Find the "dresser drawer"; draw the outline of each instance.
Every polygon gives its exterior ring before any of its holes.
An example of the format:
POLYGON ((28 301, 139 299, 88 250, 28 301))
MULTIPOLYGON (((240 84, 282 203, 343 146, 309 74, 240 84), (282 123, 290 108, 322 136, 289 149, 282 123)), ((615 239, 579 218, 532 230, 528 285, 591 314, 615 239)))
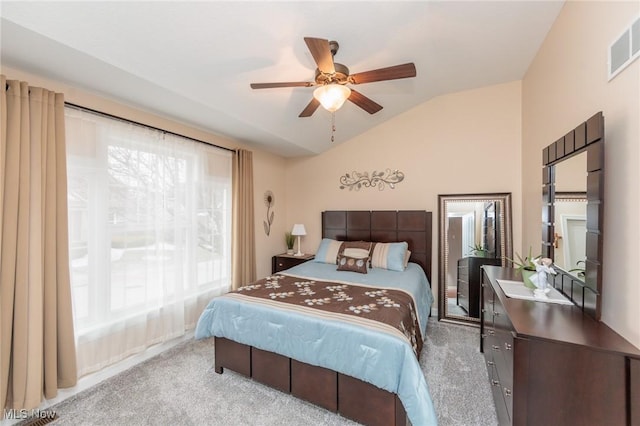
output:
POLYGON ((502 369, 504 365, 504 361, 502 357, 502 352, 499 339, 498 339, 494 330, 494 336, 487 335, 486 342, 485 353, 489 355, 489 359, 493 360, 493 365, 497 368, 499 363, 502 369))
POLYGON ((481 289, 482 294, 481 301, 482 304, 481 309, 481 340, 480 351, 486 354, 486 350, 489 346, 488 342, 489 336, 495 333, 494 328, 493 316, 494 294, 492 287, 486 283, 483 275, 481 289))
POLYGON ((481 335, 485 347, 490 348, 491 346, 496 344, 495 331, 495 329, 490 325, 485 325, 483 334, 481 335))
POLYGON ((470 297, 469 292, 468 284, 463 281, 457 281, 457 291, 456 293, 458 305, 462 305, 466 309, 468 310, 470 297))
POLYGON ((468 268, 459 266, 458 269, 458 279, 461 280, 468 281, 469 274, 468 273, 468 268))
POLYGON ((495 351, 494 360, 501 387, 501 390, 509 417, 513 418, 513 404, 514 382, 513 369, 514 361, 513 338, 511 334, 506 332, 496 331, 496 345, 499 349, 495 351))
POLYGON ((501 425, 506 425, 511 424, 511 420, 510 411, 507 406, 504 395, 503 386, 496 368, 493 366, 490 373, 489 378, 497 415, 498 419, 498 423, 501 425))
POLYGON ((498 299, 494 297, 493 310, 493 321, 496 331, 511 332, 512 330, 512 326, 507 314, 506 313, 504 308, 498 299))

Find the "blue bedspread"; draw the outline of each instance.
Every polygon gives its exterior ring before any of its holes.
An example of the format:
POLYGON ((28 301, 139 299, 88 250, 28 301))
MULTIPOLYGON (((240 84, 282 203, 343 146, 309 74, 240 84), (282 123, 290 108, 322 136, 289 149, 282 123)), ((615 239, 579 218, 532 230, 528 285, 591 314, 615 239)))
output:
MULTIPOLYGON (((412 424, 416 426, 438 424, 425 378, 411 346, 406 341, 393 335, 379 332, 356 325, 335 320, 319 319, 301 312, 294 312, 277 306, 241 301, 224 295, 215 298, 209 303, 199 319, 195 334, 197 339, 214 336, 222 337, 299 360, 306 363, 331 369, 367 382, 398 395, 412 424)), ((403 273, 376 268, 370 269, 368 274, 340 271, 336 271, 336 266, 317 262, 306 262, 282 273, 319 280, 346 282, 376 287, 404 289, 412 294, 416 303, 422 336, 425 336, 428 317, 433 298, 424 272, 418 265, 411 263, 403 273)))

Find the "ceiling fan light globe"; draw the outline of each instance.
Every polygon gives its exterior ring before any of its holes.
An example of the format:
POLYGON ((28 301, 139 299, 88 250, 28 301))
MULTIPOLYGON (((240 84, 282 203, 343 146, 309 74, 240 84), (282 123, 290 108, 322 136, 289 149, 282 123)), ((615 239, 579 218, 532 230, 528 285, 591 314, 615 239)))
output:
POLYGON ((314 98, 319 101, 323 108, 331 112, 334 112, 341 108, 344 103, 349 97, 351 93, 350 89, 344 85, 338 84, 326 84, 315 89, 313 93, 314 98))

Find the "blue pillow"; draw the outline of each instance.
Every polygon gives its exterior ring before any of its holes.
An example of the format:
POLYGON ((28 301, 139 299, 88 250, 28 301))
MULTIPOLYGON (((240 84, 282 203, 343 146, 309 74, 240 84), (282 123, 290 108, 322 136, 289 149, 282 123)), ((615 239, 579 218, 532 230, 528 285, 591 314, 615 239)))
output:
POLYGON ((336 264, 339 251, 343 241, 332 240, 334 239, 323 238, 317 250, 315 255, 314 262, 336 264))
POLYGON ((372 267, 387 269, 395 271, 404 271, 406 266, 405 259, 408 249, 408 242, 399 242, 397 243, 377 243, 375 244, 371 258, 372 267))

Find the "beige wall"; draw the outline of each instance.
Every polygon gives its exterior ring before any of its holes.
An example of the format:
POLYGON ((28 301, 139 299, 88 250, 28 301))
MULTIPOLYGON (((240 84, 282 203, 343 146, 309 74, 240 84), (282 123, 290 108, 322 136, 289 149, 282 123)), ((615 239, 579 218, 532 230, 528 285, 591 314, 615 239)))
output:
POLYGON ((284 236, 286 231, 291 231, 292 225, 286 222, 286 207, 287 203, 285 171, 286 163, 285 158, 254 150, 254 184, 255 206, 254 212, 256 220, 255 232, 256 236, 256 257, 257 277, 264 277, 271 274, 271 257, 276 254, 282 253, 286 251, 284 236), (263 222, 267 221, 267 207, 264 202, 264 195, 267 190, 271 190, 274 194, 275 202, 270 210, 275 212, 269 235, 265 233, 263 222))
POLYGON ((640 2, 571 2, 566 3, 525 76, 522 83, 523 154, 522 158, 523 196, 523 247, 540 247, 541 239, 541 152, 544 147, 554 141, 598 111, 603 111, 605 119, 605 193, 603 311, 602 320, 640 348, 640 287, 634 267, 640 264, 640 222, 639 218, 640 184, 639 166, 640 162, 640 60, 634 63, 611 81, 607 81, 608 46, 640 15, 640 2))
MULTIPOLYGON (((320 239, 320 212, 329 209, 424 209, 434 212, 433 288, 437 290, 437 194, 511 192, 513 196, 513 216, 514 248, 521 253, 540 246, 540 225, 541 149, 601 109, 605 115, 606 158, 603 321, 640 348, 640 285, 629 265, 640 265, 640 222, 638 218, 640 203, 640 105, 640 60, 633 64, 611 82, 607 82, 607 47, 640 13, 640 2, 577 2, 569 1, 565 6, 522 81, 441 96, 418 106, 363 134, 314 157, 286 159, 254 149, 257 267, 258 277, 270 273, 271 256, 284 250, 283 234, 296 223, 304 223, 309 234, 302 241, 302 251, 314 252, 320 239), (406 178, 393 190, 363 189, 359 192, 339 189, 339 177, 351 171, 370 172, 387 168, 401 170, 406 178), (262 197, 267 189, 275 194, 275 218, 269 237, 262 230, 267 211, 262 197)), ((231 148, 242 147, 240 143, 96 96, 67 84, 49 80, 4 66, 2 72, 9 78, 25 80, 64 93, 68 101, 231 148)), ((338 139, 341 124, 338 116, 338 139)))
MULTIPOLYGON (((437 290, 437 239, 438 227, 437 194, 504 192, 513 192, 515 241, 520 246, 520 206, 521 92, 520 81, 499 85, 442 96, 425 103, 357 137, 316 156, 288 160, 286 181, 288 202, 286 218, 289 226, 296 222, 305 224, 308 234, 303 241, 303 251, 314 252, 321 238, 321 211, 336 209, 425 209, 433 212, 434 249, 432 287, 437 290), (380 190, 369 188, 353 191, 339 189, 340 176, 353 171, 366 172, 380 171, 387 168, 397 169, 405 173, 405 179, 393 189, 380 190)), ((338 118, 338 136, 340 123, 338 118)))
POLYGON ((45 78, 13 68, 2 66, 1 73, 6 75, 8 79, 15 79, 29 82, 33 86, 39 86, 65 94, 65 100, 72 103, 142 123, 228 148, 246 148, 253 151, 254 165, 254 177, 256 248, 257 268, 258 276, 264 276, 271 273, 271 255, 284 251, 285 247, 283 240, 285 221, 285 160, 281 157, 247 147, 237 141, 217 135, 125 105, 111 101, 103 97, 92 94, 71 85, 45 78), (274 223, 269 238, 265 234, 262 224, 266 210, 263 200, 264 193, 269 188, 275 195, 276 199, 274 223))

